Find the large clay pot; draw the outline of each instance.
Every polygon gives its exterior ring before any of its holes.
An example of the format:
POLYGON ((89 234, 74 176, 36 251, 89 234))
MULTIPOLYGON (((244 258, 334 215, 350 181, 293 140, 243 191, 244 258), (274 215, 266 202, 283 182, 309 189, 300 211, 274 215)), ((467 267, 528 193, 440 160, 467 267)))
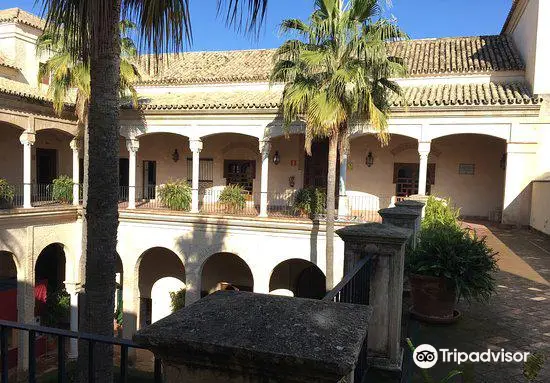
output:
POLYGON ((425 276, 413 274, 409 279, 410 280, 412 301, 413 305, 410 312, 417 318, 432 323, 447 323, 452 322, 457 319, 458 313, 455 309, 457 299, 455 289, 449 287, 445 279, 440 277, 425 276))

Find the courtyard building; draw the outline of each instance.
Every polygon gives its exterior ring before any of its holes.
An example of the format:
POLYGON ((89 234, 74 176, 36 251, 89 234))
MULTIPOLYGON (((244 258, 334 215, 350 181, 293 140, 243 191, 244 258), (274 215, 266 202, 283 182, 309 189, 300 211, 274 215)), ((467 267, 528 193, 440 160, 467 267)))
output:
MULTIPOLYGON (((326 188, 328 141, 314 142, 311 157, 304 152, 304 127, 297 123, 285 128, 279 112, 284 84, 270 84, 274 50, 254 50, 168 54, 162 57, 158 67, 151 65, 150 57, 141 56, 136 63, 142 78, 136 87, 140 99, 137 108, 123 99, 120 127, 120 222, 118 234, 118 291, 123 307, 123 336, 128 338, 166 312, 167 292, 186 287, 185 303, 189 305, 215 290, 228 287, 259 293, 277 292, 299 297, 320 298, 325 294, 325 230, 322 216, 313 220, 293 207, 297 193, 305 187, 326 188), (189 212, 168 209, 159 198, 160 187, 174 180, 183 180, 191 185, 192 197, 189 212), (235 210, 219 199, 227 185, 240 185, 244 190, 246 203, 235 210)), ((465 217, 530 227, 550 235, 550 53, 550 2, 531 0, 517 0, 499 35, 412 40, 389 43, 388 54, 404 59, 409 77, 397 79, 405 94, 392 100, 388 145, 383 147, 370 127, 354 120, 349 153, 340 153, 337 226, 381 220, 377 211, 407 197, 433 195, 451 200, 465 217)), ((49 79, 36 76, 45 58, 36 55, 35 43, 45 27, 43 19, 15 8, 0 10, 0 177, 14 189, 13 200, 5 207, 0 199, 0 298, 11 311, 0 313, 0 318, 33 324, 41 315, 34 300, 40 285, 68 291, 71 303, 70 328, 78 331, 78 294, 83 276, 82 243, 83 148, 70 99, 61 117, 55 114, 47 90, 49 79), (72 203, 60 203, 52 194, 52 181, 65 174, 73 180, 72 203)), ((336 282, 343 277, 343 242, 336 237, 334 264, 336 282)), ((12 349, 24 347, 24 337, 11 337, 12 349)), ((21 352, 14 357, 23 366, 28 354, 21 352)), ((77 352, 75 342, 69 352, 77 352)))

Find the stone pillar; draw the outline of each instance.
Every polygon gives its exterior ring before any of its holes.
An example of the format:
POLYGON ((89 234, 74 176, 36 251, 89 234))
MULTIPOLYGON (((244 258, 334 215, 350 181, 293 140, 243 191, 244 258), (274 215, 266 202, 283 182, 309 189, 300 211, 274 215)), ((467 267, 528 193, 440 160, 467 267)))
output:
POLYGON ((511 143, 507 143, 507 152, 503 208, 502 223, 520 226, 530 225, 530 214, 532 187, 532 181, 537 177, 537 144, 511 143))
POLYGON ((189 382, 217 382, 240 383, 281 382, 292 383, 302 382, 336 383, 353 376, 354 369, 369 330, 372 308, 368 306, 232 291, 219 291, 139 331, 134 338, 137 343, 153 351, 156 357, 162 360, 164 383, 189 382))
POLYGON ((72 160, 73 164, 72 168, 73 190, 73 205, 78 206, 80 201, 80 191, 79 193, 80 186, 79 182, 80 168, 79 170, 80 164, 79 152, 80 146, 79 142, 75 137, 70 143, 70 147, 72 151, 72 160))
POLYGON ((379 210, 379 213, 382 218, 382 223, 384 223, 411 230, 412 234, 410 238, 410 243, 413 248, 417 247, 416 246, 416 242, 419 229, 417 222, 420 222, 420 218, 421 212, 412 209, 404 206, 398 206, 391 208, 387 208, 379 210))
POLYGON ((31 199, 32 188, 31 181, 32 153, 32 146, 35 142, 35 133, 31 133, 25 132, 20 137, 20 141, 23 146, 23 191, 24 195, 23 208, 32 208, 31 199))
POLYGON ((189 146, 192 153, 192 196, 191 213, 199 213, 199 195, 200 161, 200 153, 203 147, 202 141, 198 138, 194 138, 189 140, 189 146))
POLYGON ((129 178, 128 205, 128 209, 136 209, 136 181, 137 153, 139 149, 139 141, 136 139, 126 139, 127 148, 129 155, 129 178))
POLYGON ((265 139, 259 141, 259 149, 262 157, 261 174, 261 184, 260 207, 260 217, 268 217, 268 185, 269 163, 269 158, 271 147, 269 140, 265 139))
POLYGON ((346 217, 351 215, 350 212, 349 200, 347 195, 346 188, 347 173, 348 155, 342 153, 340 161, 339 184, 338 217, 346 217))
POLYGON ((405 200, 396 202, 395 206, 400 207, 405 207, 412 210, 416 211, 419 215, 416 223, 416 227, 415 231, 417 235, 420 232, 422 219, 423 219, 425 211, 425 207, 428 197, 424 196, 417 196, 420 198, 416 199, 414 195, 405 200))
MULTIPOLYGON (((78 315, 78 295, 80 291, 80 285, 78 282, 74 282, 64 281, 67 293, 70 295, 70 331, 78 332, 79 328, 78 315)), ((69 339, 69 347, 67 355, 69 359, 77 359, 78 355, 78 339, 69 339)))
POLYGON ((344 258, 345 273, 349 273, 363 256, 373 256, 370 285, 369 303, 373 308, 373 316, 369 325, 368 352, 371 367, 392 371, 400 371, 402 365, 401 328, 405 244, 411 235, 411 230, 400 228, 389 224, 371 223, 349 226, 336 231, 345 243, 344 258))
POLYGON ((428 171, 428 159, 430 151, 431 142, 419 142, 418 146, 419 156, 420 157, 419 168, 418 194, 422 195, 426 195, 427 169, 428 171))

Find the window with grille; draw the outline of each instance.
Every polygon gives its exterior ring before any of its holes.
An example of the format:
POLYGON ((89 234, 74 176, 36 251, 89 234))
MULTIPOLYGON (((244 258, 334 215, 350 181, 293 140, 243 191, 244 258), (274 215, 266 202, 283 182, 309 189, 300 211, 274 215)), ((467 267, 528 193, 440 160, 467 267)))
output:
MULTIPOLYGON (((205 189, 213 186, 213 159, 209 158, 204 159, 202 157, 199 161, 199 189, 201 192, 205 189)), ((192 170, 193 162, 190 156, 187 160, 187 178, 189 183, 193 182, 192 181, 192 170)))

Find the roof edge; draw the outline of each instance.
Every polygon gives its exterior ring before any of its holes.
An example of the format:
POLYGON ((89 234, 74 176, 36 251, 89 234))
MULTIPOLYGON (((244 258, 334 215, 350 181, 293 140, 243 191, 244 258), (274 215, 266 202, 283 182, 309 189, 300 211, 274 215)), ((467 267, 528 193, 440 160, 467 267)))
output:
POLYGON ((504 23, 500 34, 503 35, 507 33, 507 31, 508 27, 511 22, 513 17, 515 14, 519 4, 521 0, 513 0, 513 2, 510 10, 504 23))

